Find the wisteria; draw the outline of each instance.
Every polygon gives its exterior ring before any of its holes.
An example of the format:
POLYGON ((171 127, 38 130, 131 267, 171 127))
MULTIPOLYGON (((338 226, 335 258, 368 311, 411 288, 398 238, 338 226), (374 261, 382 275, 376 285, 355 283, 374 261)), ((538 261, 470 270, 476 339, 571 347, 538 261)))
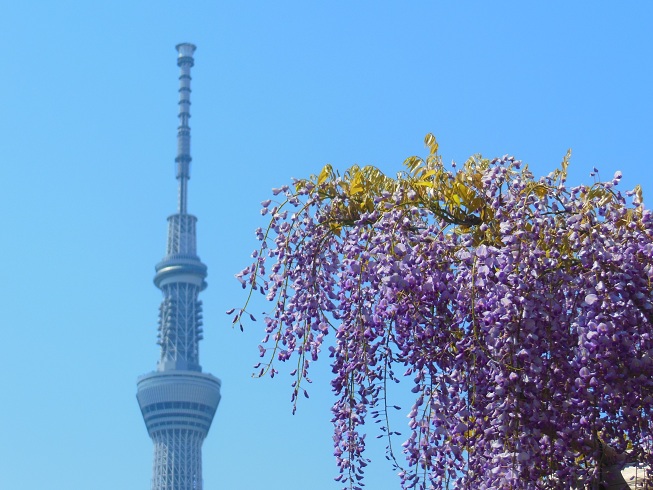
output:
POLYGON ((250 294, 244 307, 232 310, 234 325, 249 319, 254 293, 261 292, 270 303, 256 374, 275 376, 282 361, 291 364, 293 411, 306 389, 311 363, 328 355, 332 369, 334 452, 339 471, 337 478, 346 488, 360 489, 364 484, 366 434, 376 438, 379 429, 387 441, 389 459, 395 462, 401 488, 520 489, 578 488, 601 479, 606 448, 651 466, 653 462, 653 214, 643 206, 641 187, 624 193, 619 190, 620 172, 603 182, 594 171, 591 184, 571 187, 566 181, 569 154, 558 170, 538 180, 512 156, 488 160, 474 156, 458 169, 443 166, 434 137, 427 134, 428 158, 409 157, 404 171, 392 179, 373 167, 353 167, 340 176, 327 165, 319 175, 273 190, 274 196, 261 204, 269 225, 256 231, 260 243, 251 265, 236 275, 250 294), (388 388, 396 383, 407 383, 414 396, 407 427, 392 427, 388 414, 397 409, 388 388))

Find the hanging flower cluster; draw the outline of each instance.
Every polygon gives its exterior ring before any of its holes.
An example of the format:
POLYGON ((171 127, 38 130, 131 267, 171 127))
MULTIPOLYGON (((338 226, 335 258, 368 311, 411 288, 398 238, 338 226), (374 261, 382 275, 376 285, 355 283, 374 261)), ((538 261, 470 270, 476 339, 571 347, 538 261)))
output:
MULTIPOLYGON (((306 393, 310 364, 328 352, 332 368, 334 446, 340 480, 348 488, 361 488, 364 477, 366 421, 376 419, 388 441, 389 458, 397 463, 402 488, 460 488, 491 489, 570 488, 600 479, 602 448, 606 445, 650 465, 653 461, 653 214, 643 207, 640 187, 623 195, 618 189, 619 171, 611 181, 570 188, 565 182, 569 154, 558 171, 538 180, 512 156, 490 161, 473 156, 459 169, 446 170, 438 154, 435 138, 427 134, 428 158, 409 157, 406 171, 391 179, 372 167, 353 167, 340 177, 327 165, 320 175, 272 191, 278 200, 263 201, 262 214, 270 217, 268 228, 256 230, 261 246, 253 255, 255 262, 237 275, 246 289, 261 292, 273 305, 266 319, 259 374, 276 375, 277 361, 292 362, 292 406, 306 393), (388 412, 397 409, 387 395, 390 383, 410 383, 415 398, 401 444, 391 444, 399 432, 388 424, 388 412)), ((249 313, 246 307, 232 311, 234 324, 240 324, 249 313)))

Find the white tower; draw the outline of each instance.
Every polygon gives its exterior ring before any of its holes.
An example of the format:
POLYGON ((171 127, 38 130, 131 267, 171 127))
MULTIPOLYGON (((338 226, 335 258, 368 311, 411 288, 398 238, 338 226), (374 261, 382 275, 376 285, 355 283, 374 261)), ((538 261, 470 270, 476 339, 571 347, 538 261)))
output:
POLYGON ((155 285, 162 291, 164 299, 160 307, 158 343, 161 347, 161 355, 156 370, 139 378, 137 385, 137 398, 148 432, 154 443, 152 490, 202 490, 202 473, 201 446, 208 432, 220 400, 220 380, 210 374, 202 373, 199 358, 198 344, 202 337, 202 310, 198 295, 206 286, 207 269, 196 254, 196 217, 187 213, 187 184, 190 177, 190 71, 194 63, 193 55, 196 48, 190 43, 177 44, 178 58, 177 64, 180 68, 178 148, 177 154, 178 212, 168 218, 167 254, 156 266, 155 285))

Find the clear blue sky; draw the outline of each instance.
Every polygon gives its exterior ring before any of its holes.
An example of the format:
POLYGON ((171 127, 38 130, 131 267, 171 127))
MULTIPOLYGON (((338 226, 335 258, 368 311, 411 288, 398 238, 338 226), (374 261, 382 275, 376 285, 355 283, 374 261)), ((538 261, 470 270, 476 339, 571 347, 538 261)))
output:
MULTIPOLYGON (((571 183, 587 182, 593 165, 608 179, 617 169, 624 172, 624 189, 643 184, 645 198, 652 196, 653 80, 651 28, 653 2, 456 2, 391 2, 53 1, 3 2, 0 23, 3 75, 0 79, 1 205, 0 345, 4 365, 0 377, 0 489, 149 489, 152 449, 135 399, 136 377, 154 368, 158 354, 155 338, 160 293, 152 284, 154 265, 165 253, 166 217, 175 211, 174 157, 176 149, 177 75, 175 44, 185 41, 197 44, 192 105, 193 165, 188 209, 198 216, 199 255, 209 267, 209 287, 203 294, 206 334, 200 350, 204 369, 223 379, 223 400, 204 448, 205 489, 337 489, 331 443, 329 374, 328 361, 315 374, 310 398, 291 416, 289 376, 260 380, 250 378, 261 334, 254 323, 243 333, 231 329, 225 310, 241 304, 245 296, 232 275, 245 266, 256 243, 252 230, 263 224, 258 207, 271 188, 318 171, 327 162, 342 170, 352 164, 375 164, 393 174, 407 156, 424 153, 422 142, 426 132, 436 133, 445 161, 462 161, 477 151, 489 157, 510 153, 529 163, 536 174, 549 173, 572 147, 571 183)), ((397 488, 391 470, 377 450, 368 489, 397 488)))

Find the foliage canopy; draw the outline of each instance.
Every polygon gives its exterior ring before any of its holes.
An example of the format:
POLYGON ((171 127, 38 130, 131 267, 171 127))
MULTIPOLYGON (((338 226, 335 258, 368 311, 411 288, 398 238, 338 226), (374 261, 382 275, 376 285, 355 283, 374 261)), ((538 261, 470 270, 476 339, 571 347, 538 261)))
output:
POLYGON ((587 482, 596 478, 604 444, 652 464, 653 434, 653 290, 653 215, 643 207, 641 187, 622 194, 618 189, 620 171, 610 181, 570 187, 566 183, 569 153, 558 170, 538 180, 512 156, 489 160, 474 155, 460 169, 444 167, 435 138, 430 134, 424 139, 430 155, 406 159, 405 170, 392 179, 376 168, 355 166, 340 175, 327 165, 318 175, 272 191, 280 201, 263 201, 262 213, 270 218, 267 228, 256 230, 261 246, 253 255, 255 261, 236 276, 250 292, 245 307, 230 312, 241 325, 253 292, 259 290, 273 305, 265 321, 259 374, 276 375, 276 362, 294 361, 292 392, 293 406, 304 389, 310 366, 328 346, 332 369, 334 442, 340 480, 350 488, 361 487, 366 464, 364 424, 371 418, 380 421, 389 456, 398 467, 402 488, 570 488, 570 482, 587 482), (416 399, 408 412, 408 436, 397 450, 397 428, 388 426, 388 411, 396 409, 386 395, 390 382, 410 382, 416 399))

